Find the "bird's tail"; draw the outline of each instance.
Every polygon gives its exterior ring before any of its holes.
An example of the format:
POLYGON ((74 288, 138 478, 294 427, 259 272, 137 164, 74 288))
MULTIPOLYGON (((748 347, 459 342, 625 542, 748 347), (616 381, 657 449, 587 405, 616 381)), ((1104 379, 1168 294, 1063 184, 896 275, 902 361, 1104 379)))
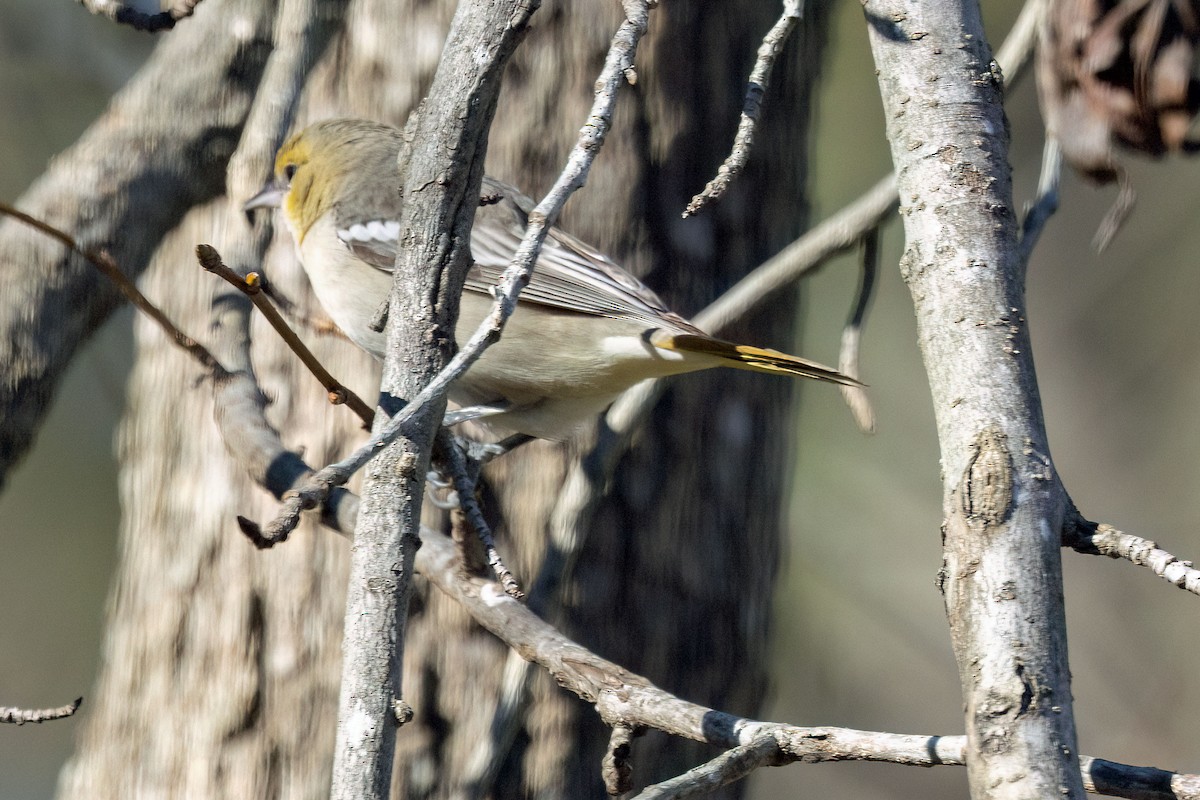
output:
POLYGON ((773 350, 744 345, 740 345, 702 335, 683 333, 670 334, 660 329, 651 339, 652 344, 665 349, 713 356, 722 360, 724 366, 759 372, 799 376, 847 386, 863 387, 861 382, 834 369, 816 362, 773 350))

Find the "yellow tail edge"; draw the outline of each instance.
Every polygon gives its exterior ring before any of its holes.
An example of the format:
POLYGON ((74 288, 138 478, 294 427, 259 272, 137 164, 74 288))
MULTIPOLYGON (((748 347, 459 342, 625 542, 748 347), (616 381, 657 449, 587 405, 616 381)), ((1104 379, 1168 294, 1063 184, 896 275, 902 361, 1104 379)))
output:
POLYGON ((651 339, 651 344, 664 349, 708 355, 723 359, 729 367, 764 373, 781 374, 808 378, 852 387, 866 387, 863 383, 832 368, 816 362, 774 350, 746 345, 740 345, 722 340, 695 334, 666 334, 660 330, 651 339))

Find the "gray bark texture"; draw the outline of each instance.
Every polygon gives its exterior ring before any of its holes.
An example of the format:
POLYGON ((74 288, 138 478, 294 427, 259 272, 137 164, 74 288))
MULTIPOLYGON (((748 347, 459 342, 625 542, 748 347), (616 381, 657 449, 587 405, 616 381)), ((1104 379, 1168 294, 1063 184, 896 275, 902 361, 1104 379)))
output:
MULTIPOLYGON (((470 230, 478 207, 490 126, 495 112, 503 69, 525 30, 532 7, 516 0, 505 3, 467 2, 460 2, 427 98, 408 130, 413 139, 396 166, 396 179, 403 182, 404 207, 400 222, 401 236, 389 306, 388 343, 380 393, 400 401, 412 399, 448 364, 464 281, 471 265, 470 230)), ((366 467, 362 503, 352 544, 343 641, 343 665, 331 797, 340 800, 386 800, 391 789, 396 733, 401 724, 402 661, 425 483, 432 448, 446 408, 445 396, 424 408, 412 433, 390 444, 366 467)), ((375 433, 386 427, 386 414, 376 414, 375 433)), ((401 402, 381 402, 382 408, 398 408, 401 402)))
MULTIPOLYGON (((195 364, 139 319, 137 364, 129 384, 129 409, 121 433, 123 523, 120 568, 114 580, 102 670, 77 752, 61 779, 61 797, 312 797, 326 795, 330 785, 349 546, 309 520, 282 546, 259 553, 238 533, 234 516, 269 520, 274 505, 233 466, 213 425, 213 402, 195 364)), ((771 595, 779 554, 779 510, 788 454, 789 380, 727 372, 674 380, 587 528, 587 543, 553 617, 569 636, 689 700, 752 716, 763 698, 771 595)), ((721 202, 685 223, 677 217, 728 152, 756 48, 780 11, 775 2, 672 2, 659 5, 637 55, 637 84, 624 88, 611 134, 585 188, 568 207, 562 225, 644 277, 681 313, 693 313, 749 269, 789 242, 803 227, 808 92, 819 60, 824 9, 814 5, 777 66, 751 163, 721 202)), ((409 607, 402 685, 416 717, 398 733, 393 792, 397 797, 603 797, 599 771, 609 732, 589 708, 535 672, 525 715, 497 770, 472 763, 490 734, 507 653, 505 647, 440 592, 418 579, 409 607)), ((592 101, 592 85, 621 14, 617 5, 579 1, 543 7, 507 72, 489 147, 488 171, 538 197, 557 175, 592 101)), ((401 125, 429 87, 455 4, 355 0, 338 38, 307 84, 296 126, 329 116, 356 115, 401 125)), ((574 448, 538 442, 489 466, 487 499, 508 562, 528 588, 544 550, 546 522, 574 448)), ((331 462, 363 439, 356 418, 325 403, 323 393, 257 317, 252 328, 254 368, 271 403, 268 418, 312 465, 331 462)), ((194 245, 220 242, 235 215, 219 202, 195 209, 160 247, 141 285, 184 329, 204 339, 218 285, 195 265, 194 245)), ((710 748, 654 736, 633 742, 634 784, 639 786, 677 774, 714 754, 710 748)), ((379 375, 363 352, 310 324, 300 331, 335 374, 363 397, 374 397, 379 375)), ((790 348, 794 308, 787 293, 754 319, 724 333, 730 338, 790 348)), ((282 236, 263 269, 308 320, 323 318, 282 236)), ((231 12, 226 2, 207 0, 160 45, 231 12)), ((189 114, 185 104, 156 108, 159 116, 189 114)))
POLYGON ((1050 461, 1025 314, 1024 269, 1021 262, 1008 159, 1008 129, 998 71, 985 38, 977 4, 932 0, 916 4, 876 0, 865 4, 897 175, 907 245, 900 267, 913 297, 921 346, 933 396, 944 481, 944 564, 941 579, 965 701, 969 779, 973 798, 1082 797, 1068 664, 1060 550, 1069 502, 1050 461))

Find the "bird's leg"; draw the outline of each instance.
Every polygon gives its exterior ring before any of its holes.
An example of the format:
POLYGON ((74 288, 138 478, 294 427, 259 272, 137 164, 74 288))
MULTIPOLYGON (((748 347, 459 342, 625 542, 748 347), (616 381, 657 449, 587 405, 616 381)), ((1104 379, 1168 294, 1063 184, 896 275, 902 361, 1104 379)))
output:
POLYGON ((491 443, 484 443, 465 440, 467 456, 482 465, 487 464, 492 460, 513 450, 537 438, 527 434, 518 433, 509 436, 497 442, 491 443))

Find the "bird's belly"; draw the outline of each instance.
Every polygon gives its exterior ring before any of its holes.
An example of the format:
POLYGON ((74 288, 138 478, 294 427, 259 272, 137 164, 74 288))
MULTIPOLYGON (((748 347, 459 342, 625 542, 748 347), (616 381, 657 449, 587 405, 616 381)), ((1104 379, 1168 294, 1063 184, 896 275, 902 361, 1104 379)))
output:
MULTIPOLYGON (((520 304, 506 325, 500 340, 491 346, 459 382, 474 392, 495 392, 514 401, 532 401, 543 397, 576 398, 599 396, 612 397, 643 379, 699 368, 675 353, 659 350, 641 336, 644 326, 632 322, 558 310, 553 308, 520 304)), ((491 308, 491 301, 481 302, 474 296, 464 296, 456 332, 459 345, 463 346, 491 308)))
MULTIPOLYGON (((560 310, 542 305, 519 304, 501 336, 451 389, 450 397, 458 405, 487 404, 505 400, 513 411, 489 419, 490 426, 498 431, 517 431, 545 438, 560 439, 608 406, 617 395, 644 379, 690 371, 715 365, 715 359, 661 350, 650 344, 643 323, 560 310)), ((468 292, 463 298, 456 334, 459 345, 464 345, 490 311, 492 299, 468 292)))
POLYGON ((334 234, 316 230, 318 221, 301 246, 301 259, 314 291, 325 311, 339 328, 353 341, 378 359, 382 359, 386 342, 384 334, 371 329, 370 324, 387 300, 392 282, 391 274, 374 268, 354 257, 334 234))

